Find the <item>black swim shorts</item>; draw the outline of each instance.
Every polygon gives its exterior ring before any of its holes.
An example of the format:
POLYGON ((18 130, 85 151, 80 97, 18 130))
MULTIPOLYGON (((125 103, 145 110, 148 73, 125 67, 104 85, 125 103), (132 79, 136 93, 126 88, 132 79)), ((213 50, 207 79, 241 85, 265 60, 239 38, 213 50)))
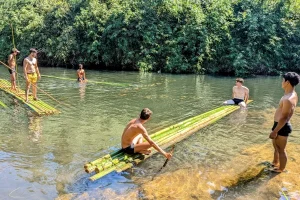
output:
POLYGON ((233 100, 236 105, 238 105, 240 103, 244 101, 244 100, 236 98, 231 99, 233 100))
POLYGON ((134 154, 135 153, 134 150, 134 146, 133 148, 131 144, 130 146, 127 147, 122 149, 124 153, 130 154, 134 154))
MULTIPOLYGON (((292 127, 290 123, 286 123, 278 132, 278 135, 283 136, 287 136, 285 137, 289 136, 289 135, 292 131, 292 127)), ((272 128, 272 131, 275 129, 278 123, 279 122, 274 122, 274 124, 272 128)))
POLYGON ((15 73, 15 70, 8 69, 8 70, 10 74, 15 73))

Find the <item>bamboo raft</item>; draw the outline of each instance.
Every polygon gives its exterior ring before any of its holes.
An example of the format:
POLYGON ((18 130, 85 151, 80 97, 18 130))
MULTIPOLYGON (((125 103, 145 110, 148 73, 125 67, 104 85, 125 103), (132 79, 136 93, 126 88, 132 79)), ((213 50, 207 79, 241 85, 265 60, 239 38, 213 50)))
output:
POLYGON ((3 108, 7 108, 7 107, 1 100, 0 102, 0 106, 5 107, 3 108))
MULTIPOLYGON (((194 133, 200 129, 213 123, 227 115, 239 109, 241 107, 233 105, 228 106, 222 106, 210 111, 188 119, 176 124, 169 127, 163 129, 151 135, 151 137, 157 144, 163 148, 166 148, 180 141, 194 133)), ((87 173, 91 173, 95 172, 95 174, 89 178, 92 182, 114 171, 121 172, 125 170, 130 168, 146 159, 157 152, 157 151, 152 148, 152 153, 149 155, 136 154, 132 155, 126 154, 120 149, 104 156, 91 162, 85 164, 84 168, 87 173)), ((250 99, 247 103, 253 102, 250 99)))
POLYGON ((0 79, 0 89, 7 93, 16 98, 23 103, 36 114, 40 116, 45 115, 57 114, 61 112, 57 110, 57 109, 51 106, 40 100, 37 101, 33 100, 33 96, 29 96, 29 101, 27 104, 25 101, 25 91, 22 90, 18 88, 17 91, 15 91, 11 90, 11 83, 3 79, 0 79))
MULTIPOLYGON (((129 86, 129 84, 121 83, 106 82, 102 82, 89 80, 87 82, 99 84, 103 84, 115 86, 119 86, 124 87, 129 86)), ((53 78, 57 79, 66 80, 77 81, 77 79, 65 77, 59 77, 48 75, 40 75, 43 77, 49 78, 53 78)))

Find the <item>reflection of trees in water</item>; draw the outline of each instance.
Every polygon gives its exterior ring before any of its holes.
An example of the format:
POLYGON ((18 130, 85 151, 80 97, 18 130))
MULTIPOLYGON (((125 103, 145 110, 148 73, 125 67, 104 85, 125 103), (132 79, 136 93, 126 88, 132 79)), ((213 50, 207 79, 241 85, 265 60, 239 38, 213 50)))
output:
POLYGON ((28 128, 29 130, 29 137, 33 142, 37 142, 40 139, 42 132, 41 119, 43 118, 36 116, 29 116, 28 128))

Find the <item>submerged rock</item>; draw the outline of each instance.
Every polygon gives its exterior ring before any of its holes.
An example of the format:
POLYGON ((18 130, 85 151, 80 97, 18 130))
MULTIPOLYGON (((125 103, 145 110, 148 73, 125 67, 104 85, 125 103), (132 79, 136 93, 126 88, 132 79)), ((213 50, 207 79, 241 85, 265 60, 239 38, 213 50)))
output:
POLYGON ((266 170, 267 166, 265 165, 266 161, 271 161, 273 152, 272 144, 255 145, 250 148, 244 150, 240 155, 223 165, 208 169, 202 168, 192 169, 181 169, 171 173, 166 173, 160 176, 157 176, 153 181, 142 184, 142 190, 144 195, 144 199, 216 199, 215 194, 225 193, 235 187, 246 184, 252 180, 260 177, 264 174, 266 180, 264 184, 259 184, 254 192, 249 195, 241 195, 236 199, 253 199, 253 194, 256 199, 279 199, 284 194, 295 200, 300 190, 300 159, 298 159, 300 152, 300 145, 288 143, 287 151, 289 155, 287 168, 288 173, 274 174, 266 170), (287 190, 282 192, 282 188, 287 190))

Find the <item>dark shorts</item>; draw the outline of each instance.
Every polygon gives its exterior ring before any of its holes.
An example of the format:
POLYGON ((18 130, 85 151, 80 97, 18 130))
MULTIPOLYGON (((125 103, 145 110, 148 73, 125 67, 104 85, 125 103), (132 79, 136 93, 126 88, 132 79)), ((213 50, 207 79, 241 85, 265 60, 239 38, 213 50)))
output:
POLYGON ((134 147, 131 147, 131 145, 127 147, 122 149, 124 153, 130 154, 134 154, 134 147))
POLYGON ((78 76, 78 81, 81 81, 82 79, 82 81, 86 79, 82 78, 79 78, 78 76))
MULTIPOLYGON (((285 137, 289 136, 289 135, 292 131, 292 127, 290 123, 286 123, 278 132, 278 135, 283 136, 287 136, 285 137)), ((279 122, 274 122, 274 124, 272 128, 272 131, 275 129, 278 123, 279 122)))
POLYGON ((11 74, 15 73, 15 70, 8 69, 9 73, 11 74))
POLYGON ((244 101, 244 100, 236 98, 231 99, 233 100, 236 105, 238 105, 240 103, 244 101))

